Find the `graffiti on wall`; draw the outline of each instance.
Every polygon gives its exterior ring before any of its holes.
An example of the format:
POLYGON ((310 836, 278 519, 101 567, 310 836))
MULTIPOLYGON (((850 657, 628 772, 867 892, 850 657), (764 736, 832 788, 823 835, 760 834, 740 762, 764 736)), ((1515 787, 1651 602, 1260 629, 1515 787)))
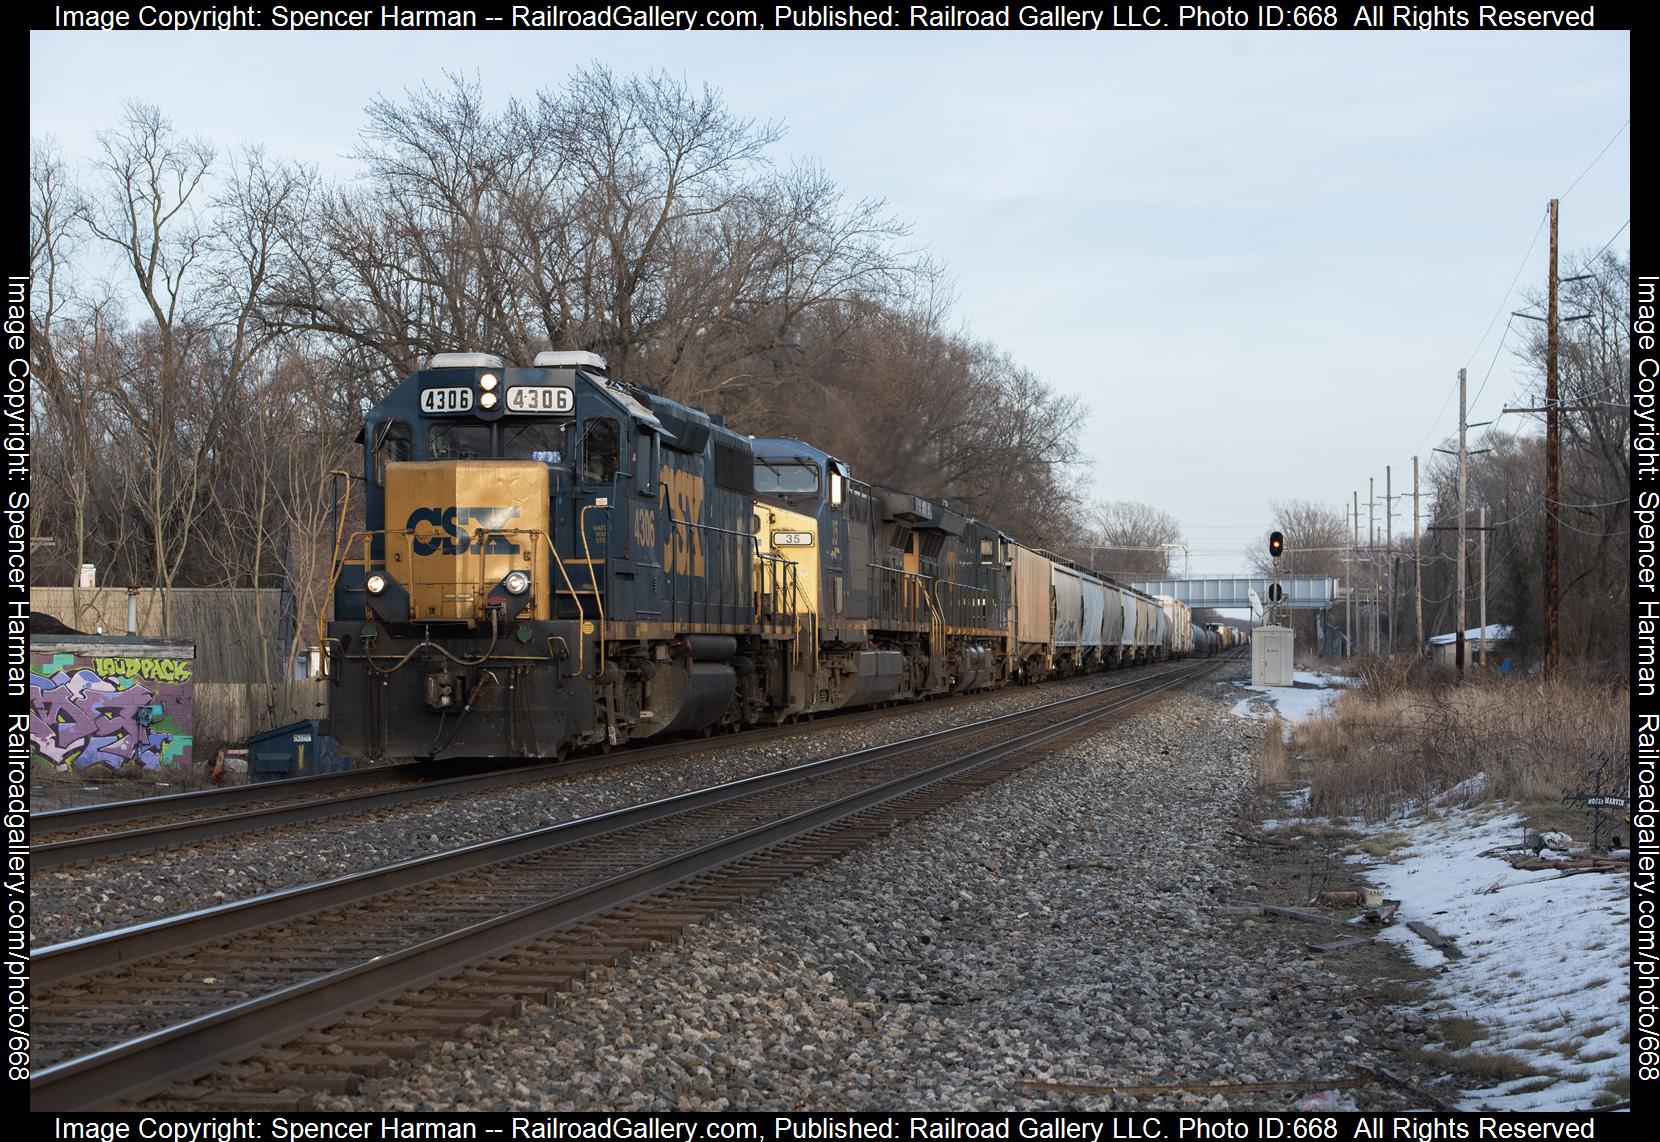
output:
POLYGON ((163 768, 190 764, 191 661, 173 658, 89 657, 60 652, 32 665, 30 681, 30 732, 34 751, 60 773, 79 775, 94 771, 158 774, 163 768))

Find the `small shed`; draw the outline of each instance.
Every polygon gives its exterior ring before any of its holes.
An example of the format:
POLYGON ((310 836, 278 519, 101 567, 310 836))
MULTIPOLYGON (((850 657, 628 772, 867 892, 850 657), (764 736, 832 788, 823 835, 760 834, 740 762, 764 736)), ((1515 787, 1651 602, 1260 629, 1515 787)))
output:
MULTIPOLYGON (((1500 624, 1489 624, 1485 629, 1485 636, 1488 664, 1495 665, 1509 654, 1509 644, 1514 640, 1512 627, 1500 624)), ((1432 636, 1428 641, 1432 660, 1439 665, 1456 666, 1456 631, 1432 636)), ((1478 627, 1465 630, 1465 646, 1466 665, 1476 665, 1483 637, 1483 628, 1478 627)))
POLYGON ((191 763, 195 643, 181 639, 32 632, 29 646, 31 769, 59 776, 115 775, 154 778, 188 769, 191 763))

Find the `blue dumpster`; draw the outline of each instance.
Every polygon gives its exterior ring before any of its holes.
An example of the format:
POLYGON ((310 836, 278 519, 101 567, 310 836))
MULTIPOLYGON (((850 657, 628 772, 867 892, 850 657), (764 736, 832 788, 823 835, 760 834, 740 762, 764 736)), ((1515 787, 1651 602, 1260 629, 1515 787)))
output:
POLYGON ((320 720, 298 721, 249 738, 249 779, 253 782, 278 780, 349 771, 352 761, 340 754, 337 741, 320 733, 320 720))

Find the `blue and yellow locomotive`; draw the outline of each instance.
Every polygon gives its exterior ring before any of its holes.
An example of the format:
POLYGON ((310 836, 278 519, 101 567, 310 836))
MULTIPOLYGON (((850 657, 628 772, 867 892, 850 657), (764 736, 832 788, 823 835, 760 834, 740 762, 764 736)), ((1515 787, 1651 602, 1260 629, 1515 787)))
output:
POLYGON ((356 756, 558 756, 571 746, 603 746, 657 734, 756 721, 768 704, 757 678, 796 636, 792 563, 760 549, 754 532, 752 458, 749 441, 700 411, 609 381, 603 360, 590 353, 542 353, 531 368, 512 368, 488 354, 438 354, 365 415, 366 528, 342 544, 325 642, 332 734, 356 756))

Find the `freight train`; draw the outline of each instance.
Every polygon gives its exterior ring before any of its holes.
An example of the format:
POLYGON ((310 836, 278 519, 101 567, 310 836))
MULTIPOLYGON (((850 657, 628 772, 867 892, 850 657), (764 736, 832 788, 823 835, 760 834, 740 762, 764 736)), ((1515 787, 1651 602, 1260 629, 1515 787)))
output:
POLYGON ((366 413, 362 431, 365 530, 338 536, 323 636, 323 671, 330 684, 328 731, 352 757, 553 757, 671 734, 785 723, 827 711, 913 701, 1219 650, 1225 636, 1195 624, 1185 604, 1135 591, 957 512, 946 503, 856 480, 846 463, 800 440, 747 438, 711 415, 609 377, 604 360, 589 352, 542 352, 527 369, 481 353, 439 353, 366 413))

